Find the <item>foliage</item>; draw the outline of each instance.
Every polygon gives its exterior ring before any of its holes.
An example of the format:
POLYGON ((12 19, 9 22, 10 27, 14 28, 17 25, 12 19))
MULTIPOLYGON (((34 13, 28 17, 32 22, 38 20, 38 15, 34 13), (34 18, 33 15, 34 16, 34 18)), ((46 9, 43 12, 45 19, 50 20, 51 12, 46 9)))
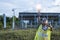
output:
POLYGON ((4 31, 1 31, 0 34, 0 39, 3 40, 33 40, 35 35, 36 30, 34 29, 35 30, 31 29, 28 29, 30 30, 23 29, 25 30, 14 30, 6 31, 8 30, 4 31))
MULTIPOLYGON (((0 40, 34 40, 35 34, 37 29, 22 29, 20 30, 8 30, 0 31, 0 40)), ((60 40, 60 32, 58 30, 56 33, 56 30, 52 32, 52 35, 51 40, 60 40)))
MULTIPOLYGON (((6 17, 6 25, 7 29, 13 28, 12 27, 12 25, 13 17, 6 17)), ((2 30, 4 25, 3 26, 4 22, 3 24, 4 20, 3 22, 3 17, 4 16, 0 15, 0 30, 2 30)), ((16 23, 18 24, 17 21, 18 23, 18 18, 14 17, 16 23)))

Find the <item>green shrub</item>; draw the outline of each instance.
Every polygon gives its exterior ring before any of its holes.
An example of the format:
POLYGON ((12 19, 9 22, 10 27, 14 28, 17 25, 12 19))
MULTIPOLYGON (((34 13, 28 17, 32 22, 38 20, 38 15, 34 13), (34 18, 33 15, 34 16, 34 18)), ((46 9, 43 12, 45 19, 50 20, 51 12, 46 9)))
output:
MULTIPOLYGON (((34 40, 35 35, 36 33, 36 29, 23 29, 19 30, 8 30, 0 31, 0 40, 34 40)), ((60 40, 60 32, 58 30, 56 33, 56 30, 52 32, 52 35, 51 40, 60 40)))
POLYGON ((32 30, 28 30, 24 29, 26 30, 14 30, 6 31, 8 30, 4 31, 1 31, 0 34, 0 39, 3 40, 33 40, 35 35, 35 30, 30 29, 32 30), (33 34, 34 34, 34 35, 33 36, 33 34))
POLYGON ((1 21, 0 23, 0 30, 4 29, 3 28, 3 25, 1 21))

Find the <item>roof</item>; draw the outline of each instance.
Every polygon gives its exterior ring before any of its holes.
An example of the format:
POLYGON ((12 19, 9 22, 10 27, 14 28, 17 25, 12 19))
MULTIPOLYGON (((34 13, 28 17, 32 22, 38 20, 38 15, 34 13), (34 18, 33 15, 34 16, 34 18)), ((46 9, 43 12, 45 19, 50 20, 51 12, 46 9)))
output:
POLYGON ((31 16, 35 15, 36 16, 40 15, 45 16, 60 16, 60 13, 39 13, 39 14, 35 12, 19 12, 19 16, 23 16, 21 15, 26 16, 31 16))

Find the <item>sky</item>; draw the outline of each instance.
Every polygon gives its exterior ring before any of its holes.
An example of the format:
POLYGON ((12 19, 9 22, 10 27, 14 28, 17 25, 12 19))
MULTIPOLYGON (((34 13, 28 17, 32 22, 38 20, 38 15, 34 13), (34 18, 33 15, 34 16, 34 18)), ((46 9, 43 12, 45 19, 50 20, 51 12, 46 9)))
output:
POLYGON ((40 4, 41 5, 40 10, 42 12, 55 12, 60 13, 60 0, 0 0, 0 15, 6 14, 6 16, 12 17, 13 16, 13 12, 12 9, 15 9, 15 16, 18 17, 20 11, 21 12, 37 12, 36 7, 37 4, 40 4))

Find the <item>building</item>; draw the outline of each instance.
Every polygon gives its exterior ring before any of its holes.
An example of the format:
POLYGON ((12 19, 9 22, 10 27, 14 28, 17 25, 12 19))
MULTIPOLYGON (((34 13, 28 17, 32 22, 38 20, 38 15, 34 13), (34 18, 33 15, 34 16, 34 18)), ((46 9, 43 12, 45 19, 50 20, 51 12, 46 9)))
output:
POLYGON ((20 12, 19 15, 19 24, 20 26, 18 27, 23 28, 32 28, 30 27, 34 28, 38 27, 39 22, 38 18, 40 15, 40 20, 41 22, 42 18, 47 18, 50 24, 51 23, 53 26, 58 25, 60 24, 60 13, 39 13, 27 12, 20 12))

